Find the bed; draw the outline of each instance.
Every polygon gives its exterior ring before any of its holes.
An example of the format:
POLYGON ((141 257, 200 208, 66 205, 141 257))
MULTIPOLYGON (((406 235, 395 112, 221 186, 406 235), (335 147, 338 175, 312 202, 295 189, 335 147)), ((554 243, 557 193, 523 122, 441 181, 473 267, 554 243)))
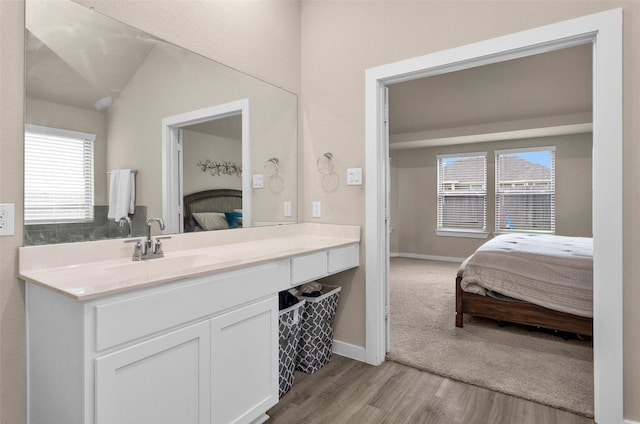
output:
POLYGON ((593 242, 591 238, 558 236, 553 235, 512 233, 500 235, 486 242, 460 266, 456 278, 456 327, 463 327, 463 313, 502 321, 539 327, 592 337, 593 317, 593 242))
POLYGON ((193 193, 183 197, 184 221, 184 232, 206 231, 241 227, 242 191, 234 189, 213 189, 193 193))

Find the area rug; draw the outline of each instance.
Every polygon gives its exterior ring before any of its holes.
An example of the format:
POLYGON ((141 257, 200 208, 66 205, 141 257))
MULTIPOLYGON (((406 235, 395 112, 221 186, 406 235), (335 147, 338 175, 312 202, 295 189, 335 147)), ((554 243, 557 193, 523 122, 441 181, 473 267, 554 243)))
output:
POLYGON ((591 341, 572 338, 566 340, 558 335, 514 325, 499 326, 496 321, 464 315, 464 328, 455 328, 455 276, 459 264, 454 263, 404 258, 391 258, 391 302, 390 306, 391 330, 391 349, 386 359, 457 380, 540 403, 593 418, 593 350, 591 341))

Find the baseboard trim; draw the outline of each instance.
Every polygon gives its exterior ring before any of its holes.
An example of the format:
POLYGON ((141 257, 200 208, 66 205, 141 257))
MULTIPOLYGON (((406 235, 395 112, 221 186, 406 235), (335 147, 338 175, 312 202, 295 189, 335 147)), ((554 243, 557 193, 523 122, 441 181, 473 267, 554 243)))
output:
POLYGON ((624 420, 623 423, 624 424, 640 424, 640 422, 628 420, 624 420))
POLYGON ((445 256, 429 255, 416 254, 410 253, 395 252, 391 252, 389 257, 400 257, 407 258, 420 259, 451 262, 462 263, 465 258, 449 257, 445 256))
POLYGON ((337 340, 334 339, 333 344, 332 352, 338 355, 342 356, 362 362, 366 362, 366 351, 364 347, 358 346, 337 340))

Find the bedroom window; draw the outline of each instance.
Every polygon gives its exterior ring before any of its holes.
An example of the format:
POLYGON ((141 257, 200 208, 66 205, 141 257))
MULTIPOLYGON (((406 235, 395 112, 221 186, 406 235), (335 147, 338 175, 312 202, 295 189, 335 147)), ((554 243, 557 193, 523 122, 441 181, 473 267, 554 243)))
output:
POLYGON ((94 214, 94 168, 93 155, 95 135, 71 131, 32 125, 25 125, 25 156, 24 160, 25 174, 24 188, 25 204, 24 218, 26 225, 80 222, 92 221, 94 214))
POLYGON ((487 183, 486 162, 487 152, 483 153, 475 153, 437 156, 438 175, 437 184, 437 227, 436 234, 441 235, 449 235, 472 236, 486 236, 487 183))
POLYGON ((496 159, 496 232, 532 232, 555 233, 555 147, 542 147, 540 148, 504 150, 495 151, 496 159))

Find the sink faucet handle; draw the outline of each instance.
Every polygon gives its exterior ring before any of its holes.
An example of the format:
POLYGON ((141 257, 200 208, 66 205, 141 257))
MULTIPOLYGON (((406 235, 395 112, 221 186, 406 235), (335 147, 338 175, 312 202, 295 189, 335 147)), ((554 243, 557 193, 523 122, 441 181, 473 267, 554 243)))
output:
POLYGON ((162 236, 160 237, 156 237, 155 241, 154 250, 154 254, 159 256, 163 255, 162 243, 161 240, 165 239, 169 239, 172 237, 170 236, 162 236))
POLYGON ((140 239, 132 239, 130 240, 125 240, 124 243, 136 243, 134 253, 132 257, 133 262, 134 261, 140 261, 142 260, 143 252, 143 247, 142 240, 140 239))
POLYGON ((142 241, 142 239, 127 239, 123 241, 125 244, 128 243, 141 243, 142 241))
POLYGON ((161 241, 156 239, 154 249, 154 254, 158 256, 163 256, 164 254, 161 241))

